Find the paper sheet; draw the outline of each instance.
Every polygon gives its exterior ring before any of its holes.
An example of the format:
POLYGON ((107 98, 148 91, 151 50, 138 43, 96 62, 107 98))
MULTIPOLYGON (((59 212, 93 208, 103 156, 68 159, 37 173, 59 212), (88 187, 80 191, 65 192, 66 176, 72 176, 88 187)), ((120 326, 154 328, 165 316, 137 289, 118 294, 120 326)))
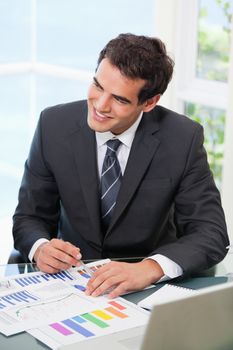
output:
POLYGON ((59 319, 54 323, 52 323, 40 328, 28 331, 28 333, 32 335, 39 340, 51 348, 55 350, 59 349, 62 345, 66 345, 74 343, 82 342, 88 339, 115 333, 123 330, 145 325, 148 321, 149 317, 149 313, 133 304, 121 298, 117 298, 113 300, 108 300, 104 303, 100 305, 97 305, 88 312, 82 313, 80 312, 73 315, 74 317, 59 319))
MULTIPOLYGON (((48 274, 40 272, 27 273, 14 276, 7 280, 1 281, 0 292, 0 331, 7 336, 21 332, 26 331, 53 349, 58 349, 63 345, 84 341, 88 339, 113 333, 130 328, 145 325, 148 321, 149 317, 149 313, 136 305, 127 301, 120 297, 112 300, 108 299, 107 295, 96 297, 86 296, 85 291, 87 283, 90 277, 81 266, 80 268, 74 268, 54 274, 48 274)), ((111 260, 107 259, 88 264, 89 267, 94 271, 111 260)))
MULTIPOLYGON (((90 297, 86 297, 84 293, 86 285, 90 277, 82 267, 78 268, 74 268, 54 274, 39 272, 30 273, 14 276, 7 280, 2 280, 0 290, 0 332, 8 336, 28 329, 37 327, 46 323, 55 321, 58 317, 68 316, 79 310, 89 310, 97 302, 97 298, 90 297)), ((89 267, 95 270, 104 264, 109 263, 110 259, 106 259, 93 263, 89 264, 89 267)), ((98 298, 98 304, 106 299, 105 296, 98 298)))

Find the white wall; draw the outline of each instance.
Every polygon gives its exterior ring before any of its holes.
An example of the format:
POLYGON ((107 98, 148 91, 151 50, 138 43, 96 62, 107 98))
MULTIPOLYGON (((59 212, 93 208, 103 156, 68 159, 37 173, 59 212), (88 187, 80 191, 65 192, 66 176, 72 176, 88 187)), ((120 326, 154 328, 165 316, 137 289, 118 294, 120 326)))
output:
MULTIPOLYGON (((167 50, 169 54, 173 58, 175 58, 176 50, 176 45, 178 33, 178 26, 179 6, 180 0, 156 0, 155 13, 155 36, 159 37, 166 44, 167 50)), ((171 83, 170 83, 166 92, 160 99, 160 104, 168 108, 174 108, 176 104, 175 97, 175 79, 172 79, 171 83)))

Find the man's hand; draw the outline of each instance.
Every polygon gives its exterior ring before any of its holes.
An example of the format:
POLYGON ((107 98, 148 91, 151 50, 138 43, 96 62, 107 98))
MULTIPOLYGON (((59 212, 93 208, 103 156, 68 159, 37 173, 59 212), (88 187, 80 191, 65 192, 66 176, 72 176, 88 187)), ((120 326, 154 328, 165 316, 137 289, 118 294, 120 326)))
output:
POLYGON ((148 259, 137 263, 111 262, 105 265, 96 271, 88 282, 86 292, 87 295, 98 296, 105 293, 109 291, 109 298, 114 298, 118 296, 127 292, 133 291, 140 290, 157 281, 165 274, 159 264, 155 261, 151 259, 148 259))
POLYGON ((72 266, 78 266, 80 265, 79 261, 81 257, 80 249, 68 242, 63 241, 59 239, 52 239, 51 241, 41 244, 37 249, 34 255, 34 259, 36 263, 38 268, 42 271, 48 273, 55 273, 61 270, 69 269, 72 266))

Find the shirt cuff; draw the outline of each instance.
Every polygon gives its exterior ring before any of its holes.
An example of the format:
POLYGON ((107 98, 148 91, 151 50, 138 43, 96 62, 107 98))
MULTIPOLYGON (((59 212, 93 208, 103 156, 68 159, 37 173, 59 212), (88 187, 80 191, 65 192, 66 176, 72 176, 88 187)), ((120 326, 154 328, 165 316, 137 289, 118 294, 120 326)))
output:
POLYGON ((34 255, 38 247, 42 244, 49 241, 50 240, 48 240, 44 238, 40 238, 42 239, 38 239, 33 245, 29 253, 28 257, 31 262, 33 262, 34 255))
POLYGON ((159 264, 162 269, 164 273, 164 276, 160 278, 156 283, 161 282, 181 276, 183 273, 183 269, 176 263, 172 260, 168 258, 163 255, 159 254, 154 254, 156 255, 151 256, 145 259, 151 259, 155 261, 159 264))

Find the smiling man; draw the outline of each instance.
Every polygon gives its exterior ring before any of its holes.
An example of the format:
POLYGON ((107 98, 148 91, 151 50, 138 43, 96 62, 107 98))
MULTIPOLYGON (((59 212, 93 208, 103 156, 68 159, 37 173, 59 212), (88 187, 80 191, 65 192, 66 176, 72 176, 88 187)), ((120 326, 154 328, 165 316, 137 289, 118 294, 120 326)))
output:
POLYGON ((165 46, 159 39, 129 34, 121 34, 107 44, 100 54, 95 75, 89 89, 87 101, 81 101, 55 106, 44 110, 41 114, 26 164, 19 195, 19 202, 15 212, 13 229, 15 246, 27 260, 34 260, 42 271, 51 273, 80 264, 79 259, 88 259, 141 257, 140 261, 133 263, 113 261, 94 273, 88 284, 87 294, 97 296, 111 289, 109 297, 115 297, 129 291, 141 289, 155 282, 207 269, 222 260, 227 252, 228 238, 219 193, 215 185, 203 145, 203 130, 201 126, 184 116, 162 107, 157 104, 171 79, 173 70, 173 62, 166 52, 165 46))
POLYGON ((123 75, 119 69, 111 63, 111 62, 108 58, 104 58, 100 63, 92 84, 89 89, 88 96, 88 123, 91 128, 96 131, 101 132, 111 131, 113 134, 117 135, 121 134, 132 126, 137 120, 141 112, 147 112, 152 109, 160 98, 160 93, 147 100, 139 104, 138 97, 139 93, 145 84, 145 80, 139 78, 131 79, 123 75))

